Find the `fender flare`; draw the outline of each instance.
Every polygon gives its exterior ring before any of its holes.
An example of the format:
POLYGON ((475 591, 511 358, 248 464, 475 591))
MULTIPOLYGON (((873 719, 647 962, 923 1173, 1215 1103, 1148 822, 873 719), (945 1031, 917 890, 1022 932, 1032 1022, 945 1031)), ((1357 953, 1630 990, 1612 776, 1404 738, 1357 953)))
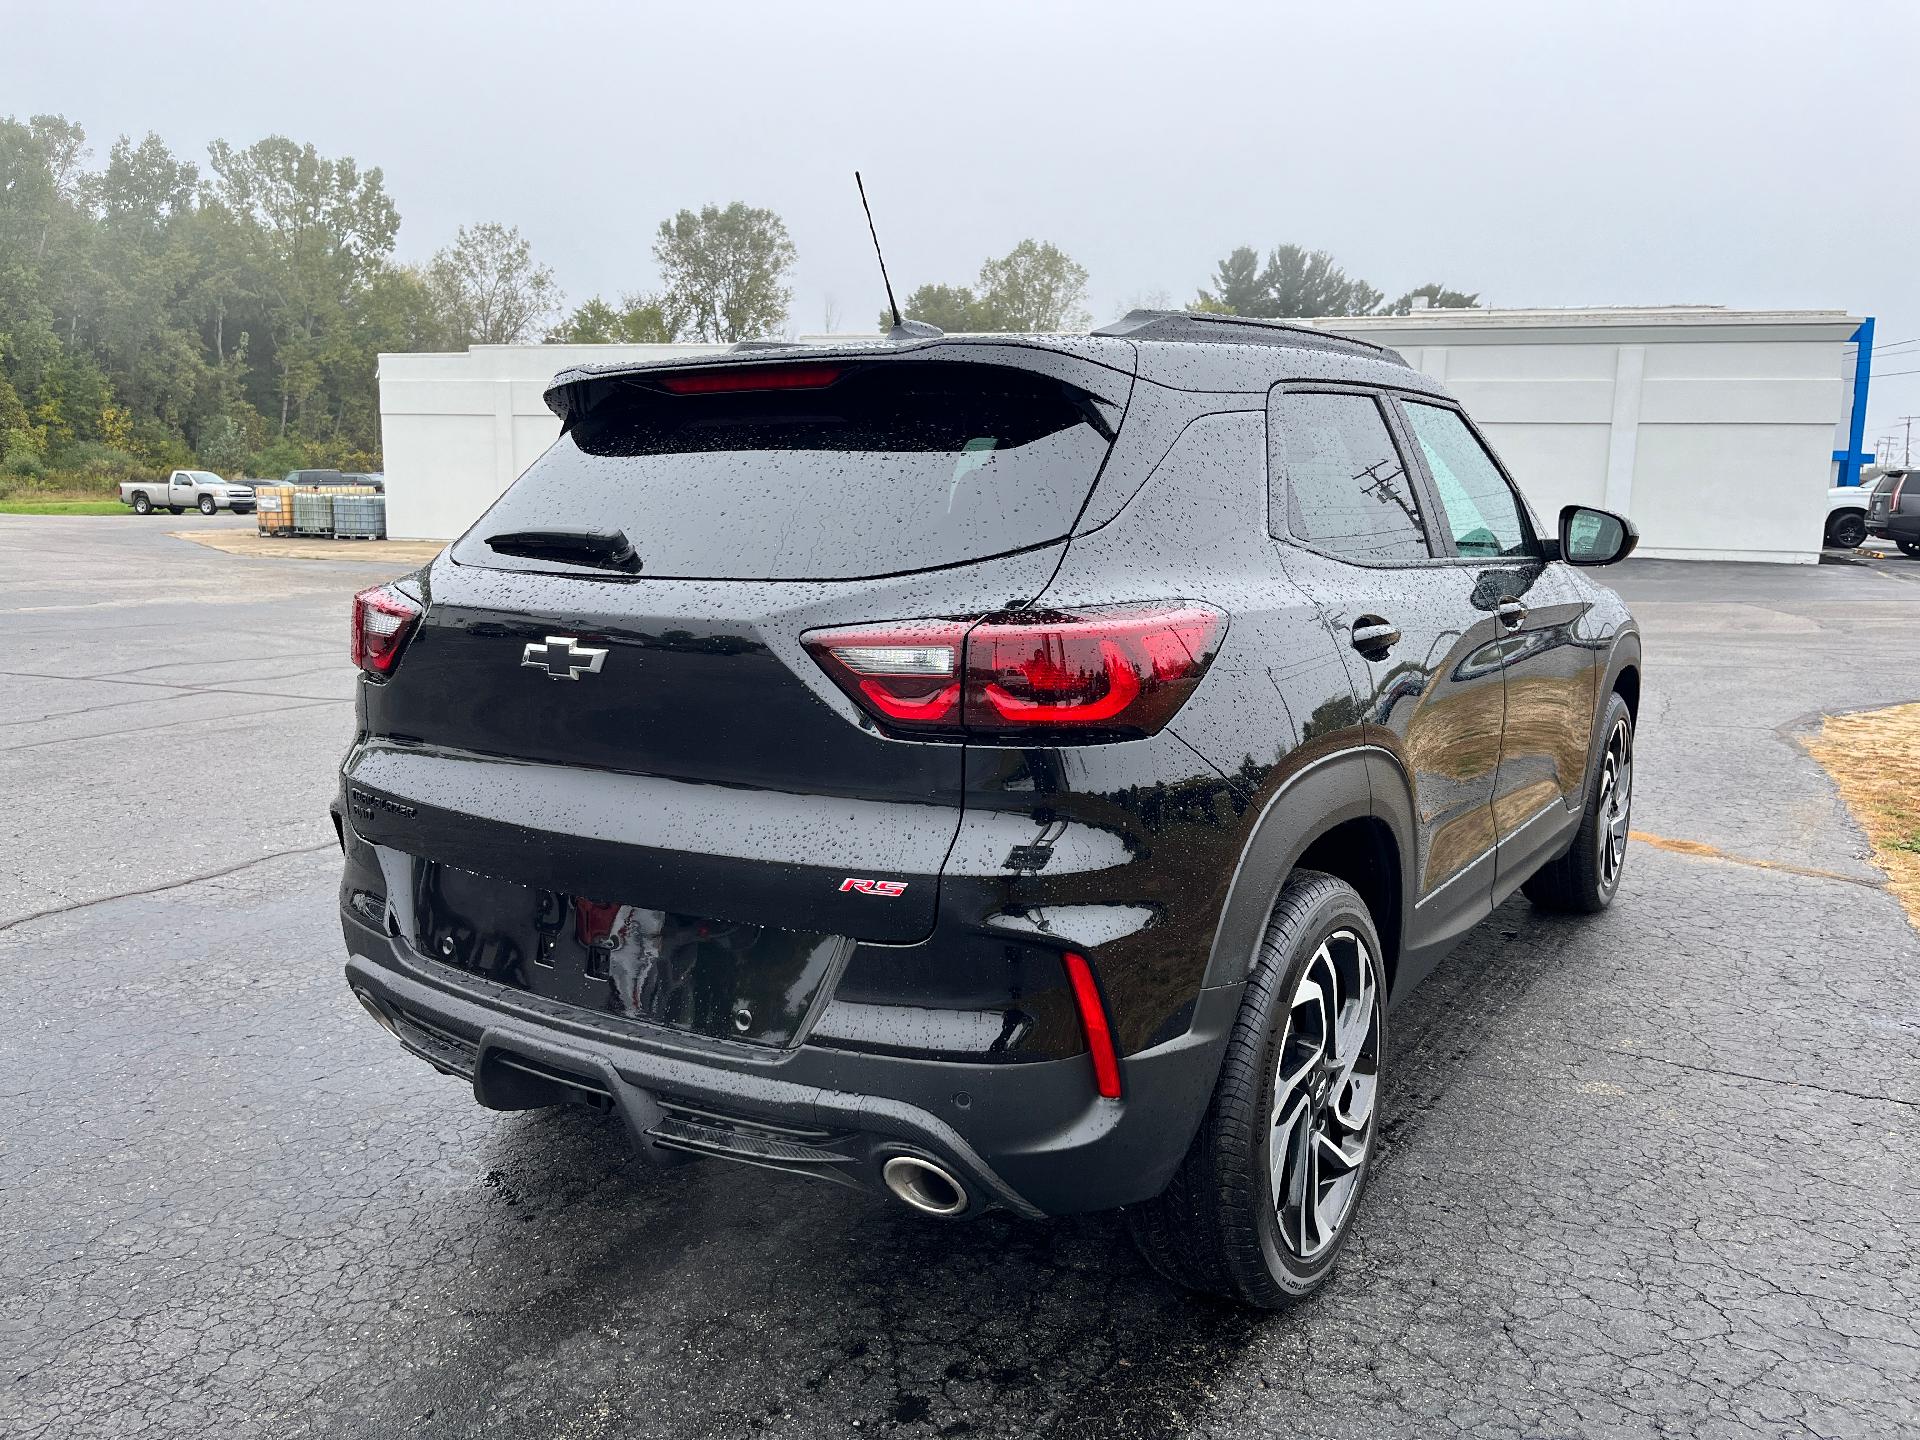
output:
MULTIPOLYGON (((1590 751, 1580 797, 1580 810, 1584 810, 1599 771, 1606 740, 1601 723, 1607 705, 1622 671, 1630 666, 1638 673, 1643 671, 1641 640, 1637 629, 1623 629, 1617 635, 1601 674, 1601 683, 1596 687, 1590 732, 1590 751)), ((1637 734, 1638 716, 1636 711, 1633 728, 1637 734)))
POLYGON ((1282 886, 1310 845, 1337 826, 1355 819, 1376 818, 1386 822, 1398 850, 1401 897, 1398 935, 1384 937, 1397 953, 1412 906, 1410 886, 1413 829, 1410 790, 1392 754, 1376 746, 1364 745, 1340 750, 1314 760, 1288 778, 1264 802, 1239 856, 1216 927, 1203 982, 1205 988, 1241 984, 1282 886))

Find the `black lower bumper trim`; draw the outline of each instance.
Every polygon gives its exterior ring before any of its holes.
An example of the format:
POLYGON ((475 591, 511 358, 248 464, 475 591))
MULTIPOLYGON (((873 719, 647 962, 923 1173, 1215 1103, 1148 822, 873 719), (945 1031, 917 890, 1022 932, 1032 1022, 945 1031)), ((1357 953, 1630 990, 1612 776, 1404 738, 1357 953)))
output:
POLYGON ((660 1163, 691 1151, 884 1190, 879 1174, 887 1158, 915 1153, 937 1160, 960 1177, 970 1190, 969 1215, 995 1206, 1038 1219, 1044 1212, 1006 1185, 950 1126, 909 1106, 865 1096, 834 1096, 810 1086, 687 1064, 672 1057, 603 1042, 590 1050, 557 1042, 534 1027, 518 1025, 475 1001, 430 988, 420 981, 353 954, 347 963, 348 982, 390 1016, 403 1045, 443 1070, 471 1079, 478 1102, 495 1109, 518 1109, 588 1100, 597 1092, 623 1119, 641 1158, 660 1163), (884 1128, 852 1124, 820 1145, 770 1138, 782 1125, 755 1119, 750 1107, 756 1099, 778 1113, 815 1114, 840 1108, 849 1116, 884 1120, 884 1128), (655 1096, 690 1092, 706 1103, 704 1124, 682 1105, 670 1110, 655 1096), (478 1042, 466 1041, 460 1030, 479 1030, 478 1042))
POLYGON ((407 1048, 444 1072, 466 1078, 479 1102, 501 1108, 568 1103, 594 1104, 621 1114, 643 1160, 665 1163, 696 1152, 883 1191, 886 1161, 916 1155, 949 1170, 968 1191, 968 1215, 996 1207, 1035 1217, 1127 1206, 1161 1193, 1184 1156, 1212 1094, 1227 1036, 1238 1014, 1241 986, 1227 985, 1197 991, 1188 1032, 1122 1059, 1122 1099, 1098 1098, 1086 1056, 1013 1064, 983 1064, 916 1056, 859 1054, 824 1046, 731 1046, 666 1030, 655 1038, 600 1023, 594 1014, 485 981, 417 957, 343 907, 348 980, 407 1048))

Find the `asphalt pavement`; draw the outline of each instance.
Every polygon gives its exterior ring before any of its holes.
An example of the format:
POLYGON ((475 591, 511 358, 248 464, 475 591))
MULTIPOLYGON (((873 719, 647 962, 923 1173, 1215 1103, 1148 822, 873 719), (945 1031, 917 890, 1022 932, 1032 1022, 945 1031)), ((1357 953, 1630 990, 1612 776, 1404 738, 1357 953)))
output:
POLYGON ((0 1237, 0 1436, 730 1436, 1887 1436, 1920 1433, 1920 940, 1881 887, 1862 835, 1795 737, 1828 712, 1920 699, 1920 563, 1898 558, 1797 568, 1634 561, 1612 573, 1647 633, 1634 826, 1733 856, 1715 860, 1634 845, 1616 906, 1585 922, 1506 905, 1394 1015, 1381 1161, 1353 1243, 1323 1296, 1284 1316, 1254 1316, 1164 1289, 1133 1256, 1116 1220, 925 1222, 879 1199, 713 1161, 655 1173, 632 1163, 614 1123, 581 1111, 496 1115, 395 1047, 343 987, 328 796, 351 729, 346 600, 382 574, 361 562, 242 559, 172 538, 169 531, 235 520, 0 517, 0 1237))

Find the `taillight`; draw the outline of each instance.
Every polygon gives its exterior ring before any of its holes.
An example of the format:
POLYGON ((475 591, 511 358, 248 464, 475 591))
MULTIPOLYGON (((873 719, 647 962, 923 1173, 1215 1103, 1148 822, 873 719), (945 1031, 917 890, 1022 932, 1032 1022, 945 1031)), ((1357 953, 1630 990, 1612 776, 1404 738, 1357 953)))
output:
POLYGON ((422 612, 419 604, 391 584, 362 590, 353 598, 350 649, 351 661, 369 674, 384 677, 393 672, 402 650, 422 612))
POLYGON ((1063 958, 1075 1004, 1094 1068, 1097 1093, 1105 1098, 1119 1098, 1121 1091, 1117 1055, 1107 1015, 1090 965, 1081 954, 1068 952, 1063 958))
POLYGON ((1008 613, 981 620, 929 620, 856 626, 809 632, 801 639, 823 668, 860 706, 889 729, 995 737, 1074 735, 1075 739, 1131 738, 1156 733, 1179 710, 1204 675, 1227 628, 1224 612, 1198 602, 1092 608, 1071 612, 1008 613))

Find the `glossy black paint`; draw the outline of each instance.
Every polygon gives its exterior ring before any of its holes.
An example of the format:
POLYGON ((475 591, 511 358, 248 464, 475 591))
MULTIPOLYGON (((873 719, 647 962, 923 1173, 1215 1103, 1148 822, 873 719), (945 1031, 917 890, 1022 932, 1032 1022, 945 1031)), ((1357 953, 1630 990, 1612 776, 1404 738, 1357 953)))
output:
MULTIPOLYGON (((951 1163, 980 1203, 1051 1213, 1143 1200, 1163 1187, 1205 1109, 1253 947, 1286 874, 1301 862, 1343 873, 1375 909, 1397 999, 1496 898, 1568 842, 1590 769, 1595 708, 1638 662, 1637 635, 1615 596, 1550 559, 1466 560, 1445 546, 1413 566, 1358 567, 1271 531, 1270 403, 1275 386, 1316 385, 1445 399, 1432 381, 1360 347, 1215 344, 1096 336, 1060 342, 908 341, 894 358, 1026 364, 1091 387, 1125 419, 1070 538, 973 564, 863 580, 719 582, 490 570, 441 557, 415 580, 427 614, 390 680, 361 682, 360 735, 342 768, 343 920, 357 988, 427 1026, 407 1044, 501 1102, 481 1055, 522 1049, 602 1086, 648 1148, 661 1095, 754 1123, 823 1125, 836 1160, 788 1157, 786 1167, 874 1184, 884 1155, 905 1148, 951 1163), (1046 747, 900 739, 884 735, 812 662, 797 637, 822 625, 1175 599, 1207 601, 1231 617, 1220 651, 1192 700, 1162 732, 1140 740, 1046 747), (1071 949, 1092 962, 1123 1060, 1122 1098, 1099 1099, 1060 957, 1071 949), (520 663, 523 649, 557 634, 608 652, 601 672, 572 682, 520 663), (1388 648, 1355 648, 1354 627, 1384 616, 1400 634, 1388 648), (850 876, 901 885, 891 897, 843 888, 850 876), (610 918, 620 942, 578 927, 581 913, 610 918)), ((563 375, 550 398, 562 417, 615 375, 563 375)))

